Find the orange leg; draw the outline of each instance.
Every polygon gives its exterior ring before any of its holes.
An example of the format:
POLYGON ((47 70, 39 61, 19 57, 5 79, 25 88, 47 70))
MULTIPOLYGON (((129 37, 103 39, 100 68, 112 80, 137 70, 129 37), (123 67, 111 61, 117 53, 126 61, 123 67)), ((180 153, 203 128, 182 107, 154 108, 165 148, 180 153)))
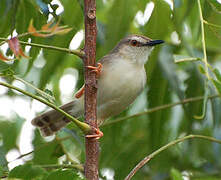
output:
POLYGON ((83 86, 75 95, 76 98, 80 98, 84 93, 85 89, 85 86, 83 86))
MULTIPOLYGON (((97 67, 92 66, 88 66, 86 67, 92 70, 91 72, 95 72, 96 74, 96 78, 99 78, 100 76, 103 65, 100 63, 99 62, 97 67)), ((75 95, 76 98, 80 98, 84 93, 85 89, 85 86, 83 86, 75 95)))
POLYGON ((92 66, 88 66, 86 67, 92 70, 91 72, 95 72, 96 73, 96 77, 99 78, 99 76, 100 76, 103 65, 101 63, 97 63, 98 66, 96 67, 92 66))
POLYGON ((95 127, 91 128, 94 130, 95 134, 90 135, 86 135, 86 138, 92 138, 96 140, 100 139, 103 135, 103 132, 98 129, 100 128, 93 128, 95 127))

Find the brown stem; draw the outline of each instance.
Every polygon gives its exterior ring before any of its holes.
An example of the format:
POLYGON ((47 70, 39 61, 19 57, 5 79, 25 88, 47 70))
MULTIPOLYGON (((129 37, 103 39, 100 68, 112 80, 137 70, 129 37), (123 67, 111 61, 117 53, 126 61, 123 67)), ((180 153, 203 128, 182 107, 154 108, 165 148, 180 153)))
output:
MULTIPOLYGON (((96 103, 97 87, 95 73, 90 73, 90 70, 86 67, 89 66, 95 66, 96 62, 96 35, 97 31, 96 26, 96 0, 84 0, 84 7, 85 29, 85 45, 84 49, 85 53, 84 62, 85 68, 85 122, 89 124, 91 126, 97 129, 96 112, 96 103)), ((85 168, 85 177, 90 180, 97 180, 99 179, 98 174, 98 167, 99 149, 99 145, 98 141, 92 138, 85 138, 86 157, 85 168)))

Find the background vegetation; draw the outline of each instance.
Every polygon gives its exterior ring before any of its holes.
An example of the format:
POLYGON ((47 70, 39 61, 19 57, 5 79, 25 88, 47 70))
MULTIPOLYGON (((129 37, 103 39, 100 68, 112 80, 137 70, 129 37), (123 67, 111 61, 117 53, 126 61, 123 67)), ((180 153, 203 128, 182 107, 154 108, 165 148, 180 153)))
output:
MULTIPOLYGON (((106 175, 115 179, 123 179, 137 163, 149 154, 171 141, 189 134, 197 134, 209 136, 221 139, 221 103, 220 98, 211 98, 210 96, 221 92, 221 80, 219 72, 221 68, 221 4, 214 0, 200 0, 203 20, 200 16, 199 0, 175 0, 171 1, 157 0, 97 0, 97 23, 98 27, 97 46, 97 60, 111 50, 120 39, 131 33, 143 34, 154 39, 162 39, 167 42, 163 45, 155 48, 146 66, 148 82, 144 91, 132 106, 119 115, 110 119, 101 129, 104 133, 104 137, 100 139, 100 175, 104 180, 106 175), (204 96, 202 99, 149 113, 130 117, 131 115, 142 112, 155 107, 177 102, 188 98, 204 96), (145 18, 145 13, 150 13, 152 5, 153 10, 149 19, 145 18), (201 26, 201 22, 204 22, 204 32, 201 26), (203 42, 206 46, 206 55, 203 47, 203 42), (207 58, 209 65, 205 62, 207 58), (205 39, 201 40, 205 34, 205 39)), ((58 133, 54 139, 46 140, 41 137, 39 131, 35 130, 32 142, 33 152, 28 153, 29 158, 22 154, 18 143, 22 126, 26 120, 30 123, 30 119, 24 119, 14 112, 10 118, 1 116, 0 121, 0 177, 14 177, 26 179, 80 179, 78 171, 69 170, 78 163, 84 163, 84 140, 83 135, 73 124, 58 133), (7 154, 13 150, 17 150, 20 154, 24 164, 9 172, 7 154), (70 165, 62 172, 65 163, 70 165)), ((36 29, 40 29, 42 25, 47 24, 48 18, 52 18, 61 25, 67 25, 73 29, 65 34, 52 36, 45 38, 28 35, 18 38, 22 41, 67 48, 75 35, 84 28, 83 17, 83 0, 60 0, 60 5, 50 0, 1 0, 0 5, 0 37, 2 41, 16 31, 19 35, 26 32, 32 19, 36 29), (65 8, 61 13, 55 12, 59 6, 65 8)), ((167 150, 155 157, 135 175, 133 179, 196 179, 211 180, 221 179, 221 146, 212 142, 197 139, 186 141, 167 150)), ((80 58, 65 52, 35 47, 27 48, 21 46, 30 59, 23 58, 10 62, 0 61, 1 81, 6 81, 11 84, 16 80, 13 74, 43 90, 53 94, 58 105, 63 101, 59 87, 59 83, 62 76, 70 72, 70 68, 77 70, 76 77, 78 79, 75 91, 83 84, 83 67, 80 58), (38 66, 39 61, 44 62, 42 66, 38 66)), ((32 99, 9 89, 0 95, 12 99, 18 97, 24 98, 32 106, 32 99)), ((32 88, 26 85, 26 91, 40 95, 32 88)), ((8 49, 5 56, 9 57, 13 53, 8 49)))

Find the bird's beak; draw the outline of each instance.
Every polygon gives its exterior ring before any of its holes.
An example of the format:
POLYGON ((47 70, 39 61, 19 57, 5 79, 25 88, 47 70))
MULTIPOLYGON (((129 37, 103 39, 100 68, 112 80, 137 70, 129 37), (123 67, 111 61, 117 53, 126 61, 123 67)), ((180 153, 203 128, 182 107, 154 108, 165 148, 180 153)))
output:
POLYGON ((145 46, 154 46, 165 42, 162 40, 152 40, 150 41, 146 43, 145 42, 145 46))

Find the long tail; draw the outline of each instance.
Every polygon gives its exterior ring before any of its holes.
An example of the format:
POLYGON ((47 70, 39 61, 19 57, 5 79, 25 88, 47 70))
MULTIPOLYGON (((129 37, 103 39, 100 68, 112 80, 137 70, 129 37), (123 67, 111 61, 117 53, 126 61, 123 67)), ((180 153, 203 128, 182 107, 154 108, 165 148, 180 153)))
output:
MULTIPOLYGON (((54 133, 58 131, 65 126, 71 121, 61 113, 55 110, 51 110, 33 119, 31 122, 34 126, 37 126, 40 130, 42 135, 45 136, 50 136, 54 134, 54 133)), ((81 99, 77 99, 64 105, 60 107, 61 109, 77 118, 81 116, 83 113, 83 103, 79 100, 81 99)))

